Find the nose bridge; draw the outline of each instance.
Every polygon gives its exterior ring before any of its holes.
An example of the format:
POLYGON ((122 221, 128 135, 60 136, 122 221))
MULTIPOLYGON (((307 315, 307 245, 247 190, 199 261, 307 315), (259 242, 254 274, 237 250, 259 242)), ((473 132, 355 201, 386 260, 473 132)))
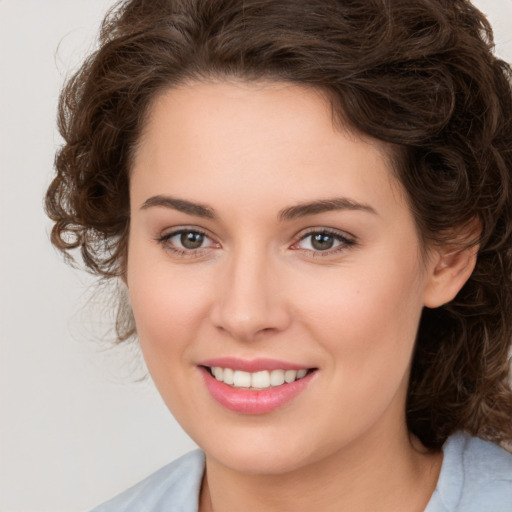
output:
POLYGON ((268 253, 250 246, 246 246, 230 255, 226 263, 218 293, 214 320, 218 327, 228 332, 237 339, 248 340, 262 332, 277 331, 284 329, 288 323, 289 319, 283 294, 279 293, 276 263, 268 253))

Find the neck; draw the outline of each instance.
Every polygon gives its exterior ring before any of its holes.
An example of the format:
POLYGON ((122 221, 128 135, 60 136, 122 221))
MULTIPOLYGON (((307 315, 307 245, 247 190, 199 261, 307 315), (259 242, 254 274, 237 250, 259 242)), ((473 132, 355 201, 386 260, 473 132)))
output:
POLYGON ((405 430, 402 434, 386 441, 376 436, 354 446, 348 446, 326 457, 285 473, 267 475, 242 473, 229 469, 207 456, 206 471, 201 494, 200 512, 214 512, 228 510, 243 510, 247 512, 292 510, 299 512, 318 510, 325 512, 344 510, 395 512, 404 511, 411 512, 424 510, 436 486, 442 460, 441 453, 428 453, 417 440, 411 438, 405 430))

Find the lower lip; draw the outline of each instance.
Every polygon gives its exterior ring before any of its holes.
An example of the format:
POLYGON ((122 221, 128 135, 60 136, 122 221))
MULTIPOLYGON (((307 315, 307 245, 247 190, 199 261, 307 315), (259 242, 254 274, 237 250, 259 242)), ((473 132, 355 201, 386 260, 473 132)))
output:
POLYGON ((287 383, 282 385, 261 390, 254 390, 235 388, 216 380, 205 367, 201 367, 201 372, 206 386, 210 393, 216 401, 228 409, 239 413, 257 415, 271 412, 283 406, 291 401, 304 390, 312 379, 316 371, 310 372, 304 377, 291 383, 287 383))

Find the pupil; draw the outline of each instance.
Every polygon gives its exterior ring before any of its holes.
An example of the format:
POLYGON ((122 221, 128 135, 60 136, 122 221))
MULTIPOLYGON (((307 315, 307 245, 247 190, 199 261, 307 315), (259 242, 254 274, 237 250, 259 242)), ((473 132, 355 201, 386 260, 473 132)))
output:
POLYGON ((187 249, 196 249, 201 247, 203 243, 204 239, 204 235, 200 233, 194 232, 187 232, 181 234, 180 241, 183 247, 187 249))
POLYGON ((334 240, 332 236, 325 234, 319 233, 312 236, 312 246, 317 250, 327 250, 333 247, 334 240))

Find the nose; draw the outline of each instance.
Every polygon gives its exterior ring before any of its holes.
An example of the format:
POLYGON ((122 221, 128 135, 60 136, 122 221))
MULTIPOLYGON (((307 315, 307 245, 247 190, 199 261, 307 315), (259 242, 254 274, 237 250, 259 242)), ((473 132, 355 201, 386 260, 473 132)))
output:
POLYGON ((242 254, 234 255, 230 260, 225 262, 225 266, 219 277, 215 303, 212 309, 212 320, 218 329, 227 333, 233 338, 242 341, 251 341, 265 334, 277 333, 286 329, 290 323, 291 319, 290 313, 279 273, 278 265, 269 258, 261 255, 254 251, 246 251, 242 254))

